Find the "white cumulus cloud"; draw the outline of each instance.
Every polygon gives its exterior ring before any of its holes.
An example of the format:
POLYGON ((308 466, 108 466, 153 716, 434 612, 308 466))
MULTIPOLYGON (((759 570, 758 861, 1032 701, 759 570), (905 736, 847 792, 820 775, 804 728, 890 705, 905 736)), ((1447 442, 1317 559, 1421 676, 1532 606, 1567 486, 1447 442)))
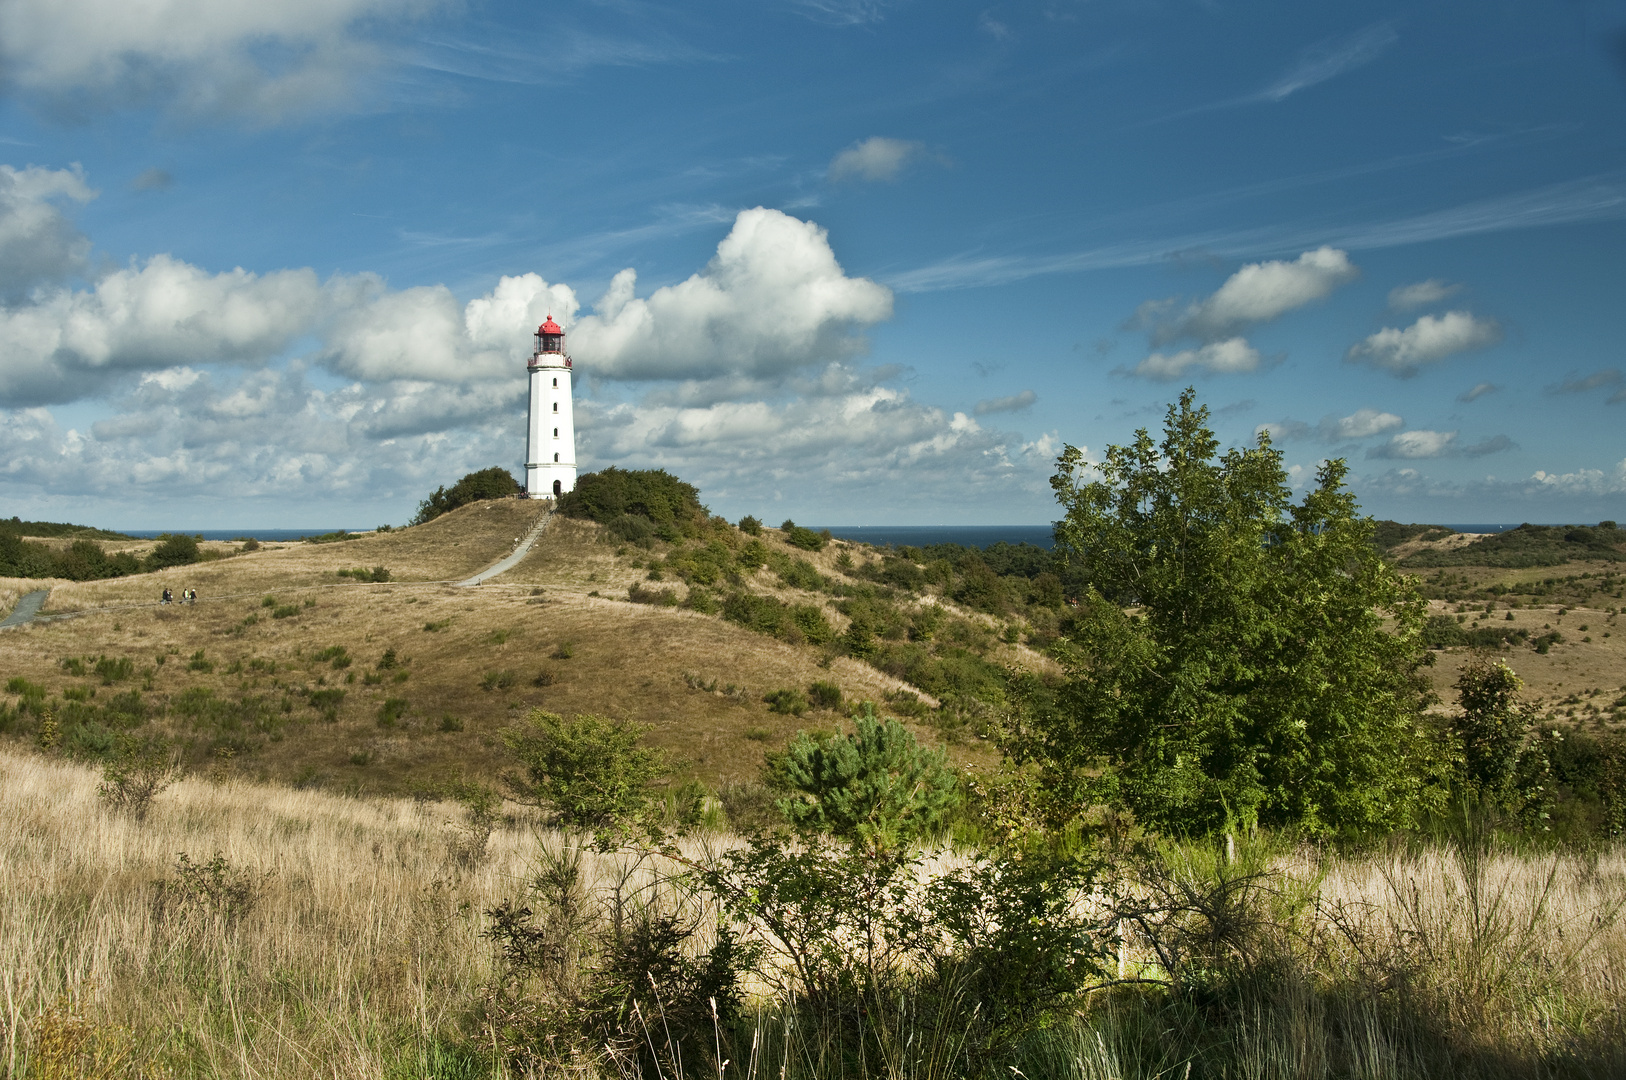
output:
POLYGON ((1404 378, 1414 376, 1425 366, 1440 362, 1453 354, 1494 344, 1501 340, 1502 332, 1495 320, 1479 318, 1466 311, 1450 311, 1439 317, 1424 315, 1406 329, 1385 327, 1349 349, 1345 358, 1348 363, 1366 363, 1404 378))
POLYGON ((342 100, 352 92, 355 74, 381 63, 381 54, 366 38, 362 27, 415 17, 439 5, 435 0, 206 0, 146 0, 7 0, 0 4, 0 67, 9 86, 75 105, 107 105, 155 98, 189 112, 249 112, 267 120, 342 100))
POLYGON ((1449 283, 1437 278, 1431 278, 1420 282, 1399 286, 1391 290, 1388 296, 1389 307, 1395 311, 1404 311, 1437 304, 1462 290, 1460 285, 1449 283))
POLYGON ((1393 431, 1404 426, 1404 420, 1398 415, 1369 408, 1363 408, 1346 417, 1328 417, 1323 419, 1317 429, 1326 441, 1336 441, 1365 438, 1393 431))
POLYGON ((42 281, 55 281, 84 267, 92 245, 60 210, 61 201, 84 203, 95 197, 79 168, 55 170, 31 166, 20 170, 8 165, 0 165, 0 295, 17 293, 42 281))
POLYGON ((800 369, 858 355, 866 344, 857 332, 892 316, 892 291, 868 279, 848 277, 839 265, 823 228, 777 211, 759 207, 741 212, 706 268, 682 282, 657 289, 645 299, 635 296, 636 274, 629 269, 617 274, 592 314, 579 318, 571 328, 571 347, 590 359, 589 374, 619 379, 679 380, 734 375, 778 378, 800 369))
POLYGON ((1505 435, 1494 435, 1471 445, 1463 445, 1458 442, 1456 431, 1445 432, 1429 430, 1415 430, 1396 434, 1384 443, 1370 449, 1365 456, 1377 459, 1417 459, 1451 457, 1464 457, 1475 458, 1514 449, 1517 445, 1505 435))
POLYGON ((832 160, 828 169, 828 177, 833 181, 850 180, 889 181, 897 179, 906 166, 925 152, 924 143, 880 136, 873 136, 841 151, 832 160))
POLYGON ((96 392, 108 376, 121 372, 167 368, 182 364, 256 362, 271 358, 315 324, 328 303, 324 288, 309 268, 258 275, 239 269, 215 275, 168 256, 155 256, 143 264, 109 274, 88 291, 59 288, 36 291, 27 304, 0 310, 0 351, 8 360, 0 370, 0 402, 67 401, 96 392))
POLYGON ((578 308, 574 292, 566 285, 551 285, 535 273, 502 277, 491 292, 460 306, 450 290, 440 284, 390 292, 375 278, 356 278, 346 291, 350 297, 335 296, 335 312, 320 362, 350 377, 374 380, 405 379, 452 382, 499 378, 521 371, 532 346, 531 335, 549 313, 568 327, 578 308))
POLYGON ((1137 364, 1131 374, 1158 380, 1171 380, 1183 377, 1189 370, 1198 369, 1219 374, 1257 371, 1263 361, 1260 355, 1244 338, 1237 337, 1205 344, 1198 348, 1179 351, 1169 354, 1153 353, 1137 364))
POLYGON ((1231 336, 1246 326, 1271 321, 1288 312, 1320 300, 1359 276, 1359 271, 1344 251, 1326 246, 1302 253, 1295 261, 1273 260, 1244 265, 1232 274, 1212 296, 1190 305, 1173 318, 1164 318, 1170 307, 1156 302, 1142 306, 1138 321, 1151 327, 1154 346, 1189 336, 1207 342, 1231 336))
POLYGON ((1368 451, 1368 457, 1377 458, 1421 459, 1446 456, 1454 447, 1458 433, 1454 431, 1446 432, 1427 430, 1416 430, 1397 434, 1385 443, 1368 451))

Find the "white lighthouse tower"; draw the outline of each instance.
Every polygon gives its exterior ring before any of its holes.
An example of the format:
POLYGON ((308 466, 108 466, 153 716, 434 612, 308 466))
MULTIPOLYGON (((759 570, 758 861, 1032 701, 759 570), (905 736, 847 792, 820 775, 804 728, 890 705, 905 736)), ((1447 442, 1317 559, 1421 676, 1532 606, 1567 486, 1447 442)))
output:
POLYGON ((526 465, 526 491, 533 498, 554 497, 573 490, 576 479, 572 401, 572 362, 564 349, 564 332, 550 316, 536 331, 536 348, 528 364, 529 380, 529 409, 526 465))

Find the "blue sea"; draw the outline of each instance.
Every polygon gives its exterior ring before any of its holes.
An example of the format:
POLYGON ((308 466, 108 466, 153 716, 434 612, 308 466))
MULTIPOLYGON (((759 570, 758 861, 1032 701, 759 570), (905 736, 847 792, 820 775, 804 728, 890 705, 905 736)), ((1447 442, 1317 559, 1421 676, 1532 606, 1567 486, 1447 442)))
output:
POLYGON ((178 533, 215 541, 238 541, 251 537, 261 541, 297 541, 312 536, 318 536, 339 531, 372 531, 368 529, 342 530, 338 528, 264 529, 247 528, 243 529, 190 530, 185 528, 165 530, 119 530, 134 538, 151 539, 167 533, 178 533))
MULTIPOLYGON (((1001 541, 1013 544, 1027 543, 1048 549, 1053 546, 1052 525, 984 525, 892 526, 884 525, 808 526, 817 531, 827 528, 835 537, 880 546, 923 546, 942 543, 953 543, 968 547, 985 548, 1001 541)), ((129 536, 150 539, 168 532, 179 532, 208 540, 237 541, 250 537, 263 541, 292 541, 339 531, 372 531, 365 528, 343 530, 339 528, 313 527, 302 529, 271 529, 255 528, 200 530, 124 530, 129 536)), ((1472 524, 1444 524, 1446 528, 1465 533, 1496 533, 1517 528, 1520 523, 1472 524)))

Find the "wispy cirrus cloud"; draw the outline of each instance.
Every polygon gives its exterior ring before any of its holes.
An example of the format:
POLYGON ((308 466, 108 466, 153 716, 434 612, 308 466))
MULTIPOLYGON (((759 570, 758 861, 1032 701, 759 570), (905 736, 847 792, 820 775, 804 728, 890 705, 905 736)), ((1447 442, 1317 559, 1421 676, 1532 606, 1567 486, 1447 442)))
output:
POLYGON ((1380 22, 1343 38, 1324 40, 1304 49, 1295 65, 1273 83, 1254 95, 1238 100, 1236 104, 1256 102, 1279 102, 1297 93, 1370 63, 1398 41, 1398 35, 1390 23, 1380 22))
POLYGON ((1268 227, 1142 237, 1069 251, 1040 254, 961 252, 918 267, 884 275, 885 282, 904 294, 1005 284, 1041 276, 1165 263, 1175 253, 1202 250, 1224 258, 1257 258, 1326 245, 1345 250, 1375 250, 1488 233, 1626 218, 1626 174, 1610 173, 1555 184, 1419 214, 1385 220, 1328 225, 1268 227))
POLYGON ((1548 394, 1582 394, 1611 389, 1615 391, 1606 399, 1608 404, 1618 404, 1626 401, 1626 376, 1617 368, 1609 368, 1600 370, 1585 376, 1569 376, 1561 382, 1547 387, 1548 394))
POLYGON ((839 26, 853 26, 874 23, 882 20, 891 4, 890 0, 786 0, 789 7, 813 21, 839 26))
POLYGON ((1460 291, 1462 285, 1449 283, 1437 278, 1431 278, 1424 281, 1397 287, 1391 290, 1388 296, 1388 304, 1392 311, 1406 311, 1439 303, 1460 291))
POLYGON ((1000 398, 980 400, 974 408, 974 415, 981 416, 1022 411, 1030 408, 1037 400, 1037 394, 1032 390, 1024 390, 1017 394, 1000 398))
POLYGON ((1270 83, 1253 92, 1199 105, 1158 118, 1152 123, 1161 123, 1210 112, 1254 105, 1279 103, 1296 94, 1371 63, 1400 39, 1389 21, 1383 21, 1343 37, 1324 39, 1303 49, 1292 66, 1270 83))

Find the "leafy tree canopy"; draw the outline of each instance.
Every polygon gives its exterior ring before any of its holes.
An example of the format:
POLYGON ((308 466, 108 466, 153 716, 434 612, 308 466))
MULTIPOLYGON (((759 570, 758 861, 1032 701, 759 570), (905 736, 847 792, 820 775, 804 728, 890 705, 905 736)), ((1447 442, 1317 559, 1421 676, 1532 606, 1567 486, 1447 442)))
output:
POLYGON ((856 731, 846 735, 798 733, 783 752, 770 758, 768 774, 771 785, 788 794, 776 805, 793 825, 811 832, 825 832, 875 850, 892 850, 931 830, 958 801, 957 780, 941 749, 927 750, 895 719, 877 720, 872 703, 865 703, 864 712, 856 718, 856 731))
POLYGON ((1069 445, 1051 482, 1066 513, 1056 530, 1059 550, 1084 585, 1062 651, 1070 677, 1062 693, 1014 729, 1007 747, 1017 759, 1041 762, 1052 791, 1073 799, 1118 805, 1155 830, 1196 834, 1255 823, 1300 825, 1320 833, 1405 825, 1435 793, 1437 742, 1424 727, 1426 649, 1420 639, 1425 608, 1408 582, 1384 564, 1372 542, 1372 525, 1342 486, 1347 466, 1339 459, 1322 465, 1314 487, 1295 504, 1279 454, 1262 433, 1256 446, 1219 453, 1206 411, 1189 388, 1168 410, 1162 442, 1140 429, 1132 445, 1109 447, 1104 462, 1092 466, 1069 445))
POLYGON ((495 466, 466 475, 450 488, 440 487, 421 503, 411 524, 423 524, 460 507, 478 501, 508 497, 521 493, 522 487, 505 468, 495 466))
POLYGON ((641 516, 657 524, 684 523, 698 514, 703 517, 709 512, 700 503, 698 489, 663 470, 624 470, 613 466, 596 473, 585 474, 578 478, 575 489, 560 499, 560 510, 568 516, 591 519, 606 524, 625 514, 641 516))
POLYGON ((201 560, 201 554, 197 538, 183 534, 165 534, 158 537, 158 542, 146 558, 149 568, 163 568, 192 564, 201 560))

